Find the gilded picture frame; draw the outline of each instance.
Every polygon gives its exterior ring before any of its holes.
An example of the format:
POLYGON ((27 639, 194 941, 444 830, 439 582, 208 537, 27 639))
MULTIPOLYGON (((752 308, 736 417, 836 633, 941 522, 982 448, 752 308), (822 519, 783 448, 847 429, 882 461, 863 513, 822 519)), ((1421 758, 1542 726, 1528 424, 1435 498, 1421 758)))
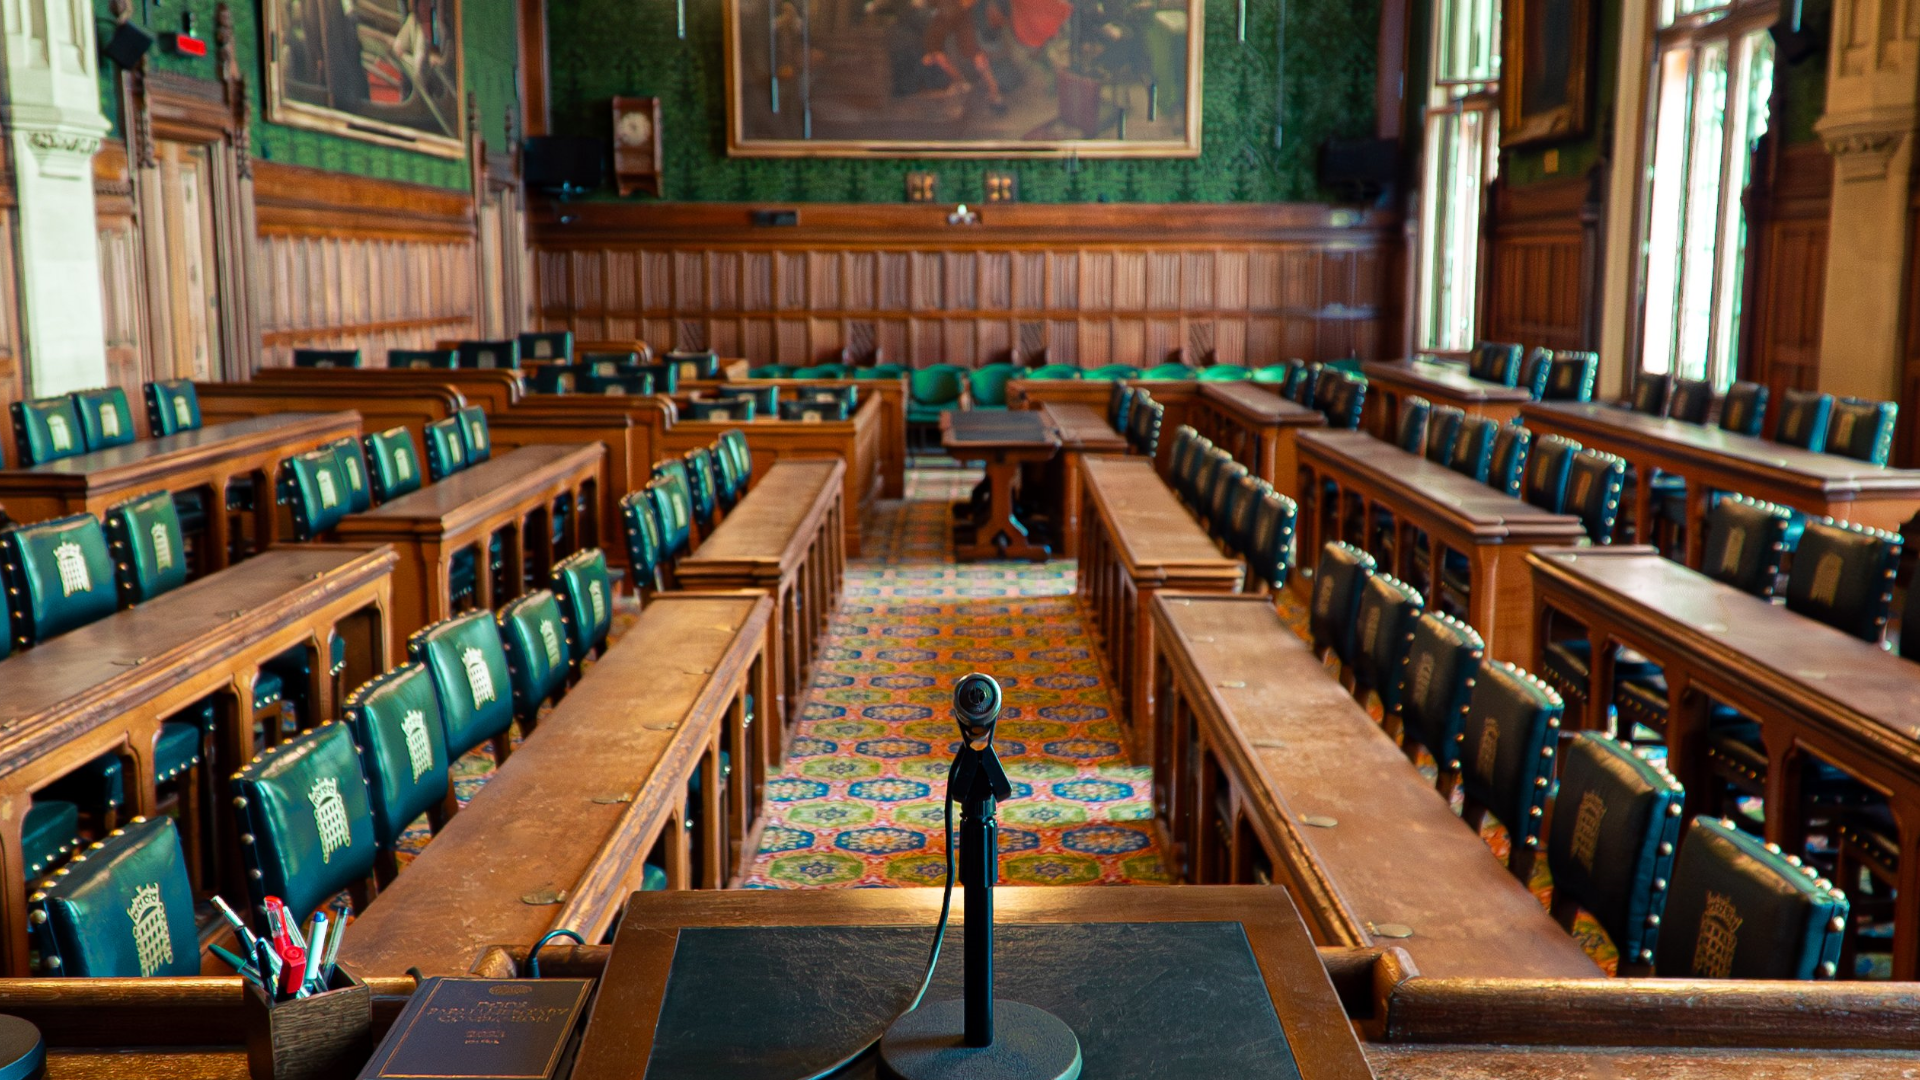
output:
POLYGON ((1095 5, 1079 0, 725 0, 728 153, 737 157, 1002 158, 1006 157, 1175 158, 1199 156, 1201 146, 1205 0, 1149 0, 1100 15, 1095 5))
POLYGON ((466 103, 459 0, 262 0, 267 41, 265 103, 269 122, 455 159, 466 156, 466 103))
POLYGON ((1502 14, 1501 101, 1501 142, 1503 147, 1580 137, 1588 132, 1593 16, 1591 0, 1503 0, 1502 14))

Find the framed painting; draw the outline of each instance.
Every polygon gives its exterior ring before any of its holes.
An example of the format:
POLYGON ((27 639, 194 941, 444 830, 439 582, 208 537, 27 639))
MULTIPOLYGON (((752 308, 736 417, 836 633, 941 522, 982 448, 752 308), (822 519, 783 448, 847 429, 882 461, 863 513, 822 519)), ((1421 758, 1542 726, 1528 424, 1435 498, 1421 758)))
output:
POLYGON ((1503 41, 1501 79, 1501 129, 1503 146, 1564 139, 1585 134, 1588 127, 1592 16, 1591 0, 1502 0, 1503 41))
POLYGON ((1193 157, 1200 153, 1204 0, 1144 0, 1120 5, 1106 0, 725 0, 729 154, 750 157, 843 156, 937 157, 1078 156, 1090 157, 1193 157))
POLYGON ((270 121, 457 159, 465 155, 465 99, 458 0, 262 0, 267 38, 266 111, 270 121))

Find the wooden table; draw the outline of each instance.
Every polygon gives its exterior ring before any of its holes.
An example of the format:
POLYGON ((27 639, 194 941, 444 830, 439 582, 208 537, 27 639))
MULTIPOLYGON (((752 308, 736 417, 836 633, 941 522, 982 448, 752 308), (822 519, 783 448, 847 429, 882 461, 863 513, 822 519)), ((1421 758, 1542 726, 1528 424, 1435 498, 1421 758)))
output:
MULTIPOLYGON (((1808 756, 1829 762, 1885 795, 1902 829, 1893 954, 1894 979, 1920 977, 1920 743, 1920 666, 1866 642, 1723 584, 1643 547, 1535 552, 1528 557, 1539 624, 1550 610, 1582 623, 1595 644, 1592 686, 1612 687, 1611 643, 1637 650, 1662 667, 1669 685, 1668 766, 1692 796, 1706 789, 1705 748, 1709 701, 1730 705, 1759 722, 1769 760, 1766 793, 1768 839, 1790 852, 1802 851, 1801 775, 1808 756)), ((1584 727, 1602 726, 1610 693, 1592 694, 1584 727)))
POLYGON ((1151 604, 1154 593, 1163 590, 1234 592, 1241 586, 1245 567, 1237 560, 1224 557, 1180 504, 1146 458, 1088 458, 1082 461, 1084 495, 1082 540, 1078 551, 1077 598, 1090 632, 1098 645, 1116 704, 1131 732, 1130 745, 1136 765, 1156 761, 1154 648, 1151 604))
POLYGON ((1051 554, 1050 546, 1031 537, 1028 525, 1017 517, 1014 488, 1022 466, 1050 461, 1060 450, 1060 439, 1039 413, 1024 410, 1000 412, 973 411, 941 413, 941 443, 947 454, 961 462, 984 461, 991 499, 983 521, 964 522, 956 526, 955 557, 961 562, 1021 558, 1044 562, 1051 554))
MULTIPOLYGON (((1318 410, 1300 405, 1259 384, 1248 382, 1202 383, 1189 413, 1189 421, 1197 430, 1283 494, 1298 500, 1295 436, 1300 429, 1326 427, 1326 416, 1318 410)), ((1163 428, 1162 440, 1171 439, 1168 430, 1163 428)))
MULTIPOLYGON (((932 928, 938 917, 940 889, 905 889, 729 892, 700 896, 657 893, 636 895, 628 904, 573 1073, 574 1080, 640 1080, 648 1064, 674 952, 682 930, 701 927, 890 925, 932 928)), ((1362 1080, 1370 1076, 1353 1032, 1300 919, 1281 890, 1265 888, 1166 889, 1003 887, 994 890, 999 924, 1236 922, 1242 925, 1304 1080, 1362 1080)), ((1003 951, 997 960, 1002 968, 1022 960, 1003 951)), ((951 937, 943 964, 959 962, 951 937)), ((897 975, 903 989, 918 973, 904 970, 897 975)), ((954 928, 962 916, 955 904, 954 928)))
POLYGON ((336 526, 336 534, 346 541, 391 543, 400 555, 394 592, 393 633, 402 641, 422 627, 454 614, 448 573, 455 553, 465 548, 476 548, 476 605, 489 611, 512 596, 496 597, 488 564, 488 541, 497 532, 505 532, 506 578, 513 595, 518 595, 529 559, 543 578, 557 558, 581 546, 579 537, 598 537, 598 492, 603 482, 604 445, 596 444, 522 446, 360 514, 351 515, 336 526), (573 525, 560 550, 554 549, 551 519, 557 500, 572 496, 573 525), (531 522, 536 551, 526 552, 524 540, 531 522))
MULTIPOLYGON (((1075 403, 1091 406, 1104 418, 1112 385, 1110 381, 1095 379, 1023 379, 1011 380, 1007 385, 1008 404, 1012 410, 1033 410, 1044 404, 1075 403)), ((1148 392, 1154 400, 1165 408, 1155 462, 1162 475, 1168 475, 1171 462, 1172 433, 1181 425, 1192 422, 1194 409, 1205 385, 1195 380, 1159 380, 1133 379, 1124 381, 1125 385, 1148 392)))
MULTIPOLYGON (((1465 554, 1471 571, 1467 621, 1480 633, 1491 655, 1520 664, 1530 663, 1533 618, 1524 548, 1531 545, 1572 545, 1585 538, 1585 528, 1576 516, 1552 514, 1361 431, 1301 432, 1298 438, 1302 490, 1312 503, 1302 509, 1299 527, 1301 568, 1310 571, 1325 543, 1352 538, 1347 523, 1359 521, 1361 546, 1377 556, 1386 553, 1374 527, 1375 510, 1385 510, 1392 520, 1393 558, 1381 568, 1398 578, 1418 584, 1414 547, 1417 536, 1423 533, 1428 546, 1432 593, 1438 588, 1446 551, 1465 554), (1325 498, 1324 484, 1334 485, 1335 498, 1325 498)), ((1310 590, 1311 573, 1299 573, 1289 583, 1298 590, 1310 590)))
POLYGON ((1457 406, 1470 416, 1484 417, 1503 424, 1519 413, 1523 405, 1531 401, 1531 394, 1525 389, 1473 378, 1464 365, 1434 363, 1426 360, 1363 361, 1361 369, 1369 383, 1363 428, 1390 442, 1394 439, 1401 399, 1411 396, 1424 397, 1436 405, 1457 406))
MULTIPOLYGON (((393 651, 387 619, 395 554, 384 546, 305 545, 275 548, 130 609, 84 626, 0 662, 0 811, 0 971, 27 974, 25 867, 21 859, 21 824, 34 792, 101 755, 117 754, 128 761, 130 813, 156 813, 154 748, 164 719, 211 695, 219 700, 216 760, 204 766, 223 778, 253 758, 253 685, 261 665, 293 649, 307 649, 315 682, 306 689, 319 717, 334 716, 333 680, 323 675, 337 626, 348 642, 348 686, 390 667, 393 651)), ((228 800, 220 797, 205 811, 217 815, 230 842, 217 849, 223 888, 244 890, 228 800)), ((199 855, 199 837, 182 835, 190 855, 199 855)))
POLYGON ((1263 597, 1161 592, 1152 602, 1159 689, 1155 721, 1155 807, 1172 838, 1187 881, 1195 884, 1284 883, 1320 944, 1398 946, 1410 954, 1423 974, 1465 977, 1597 977, 1601 974, 1579 945, 1493 856, 1484 841, 1466 825, 1263 597))
MULTIPOLYGON (((1625 457, 1644 481, 1656 469, 1678 475, 1687 480, 1687 565, 1699 567, 1704 551, 1707 517, 1712 491, 1734 492, 1779 503, 1815 515, 1823 515, 1896 532, 1920 507, 1920 470, 1895 469, 1727 432, 1715 426, 1692 424, 1598 404, 1529 402, 1520 412, 1527 425, 1538 433, 1563 435, 1590 447, 1625 457)), ((1637 483, 1633 517, 1636 538, 1651 538, 1654 512, 1651 484, 1637 483)))
POLYGON ((1061 454, 1046 466, 1050 473, 1049 486, 1054 493, 1053 510, 1059 533, 1058 542, 1062 551, 1076 551, 1079 545, 1081 504, 1083 499, 1079 464, 1083 457, 1094 454, 1124 455, 1129 451, 1125 437, 1112 429, 1103 410, 1084 403, 1074 402, 1042 403, 1039 410, 1060 440, 1061 454))
POLYGON ((748 758, 745 696, 765 694, 764 648, 773 603, 762 593, 666 593, 654 601, 469 802, 348 928, 339 960, 360 976, 401 974, 416 966, 427 975, 464 974, 489 945, 531 943, 553 928, 573 929, 590 942, 601 941, 630 893, 639 888, 646 856, 662 842, 670 888, 718 888, 729 883, 742 850, 750 787, 738 766, 748 758), (700 830, 691 842, 701 844, 703 881, 693 882, 684 808, 694 770, 701 770, 700 830), (726 814, 721 812, 719 758, 725 748, 737 763, 726 814))
POLYGON ((906 377, 889 378, 829 379, 776 379, 728 378, 717 380, 681 380, 677 388, 684 393, 698 393, 707 398, 716 397, 722 388, 750 388, 778 386, 783 400, 791 398, 796 391, 811 388, 857 388, 862 401, 869 397, 879 398, 880 442, 881 498, 902 499, 905 493, 904 479, 907 451, 905 414, 909 390, 906 377))
POLYGON ((16 521, 33 522, 84 512, 101 516, 110 505, 159 490, 178 492, 208 488, 208 567, 226 567, 232 531, 225 509, 225 490, 234 479, 254 479, 258 533, 263 547, 277 539, 278 509, 273 495, 283 460, 360 434, 361 416, 355 411, 289 412, 206 425, 196 430, 152 438, 21 469, 0 470, 0 501, 16 521))
POLYGON ((773 699, 761 732, 761 746, 751 762, 737 759, 736 768, 759 785, 765 765, 783 762, 786 744, 811 681, 813 667, 841 595, 845 569, 844 463, 838 460, 789 460, 777 462, 700 547, 675 565, 675 577, 684 588, 753 588, 766 590, 775 600, 770 626, 773 699))

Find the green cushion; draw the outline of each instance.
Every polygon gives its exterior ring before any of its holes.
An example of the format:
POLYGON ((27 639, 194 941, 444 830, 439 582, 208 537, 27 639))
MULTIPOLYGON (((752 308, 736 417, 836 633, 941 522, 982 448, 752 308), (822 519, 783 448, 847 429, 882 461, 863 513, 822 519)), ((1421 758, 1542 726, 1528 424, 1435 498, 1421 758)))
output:
POLYGON ((974 408, 998 408, 1007 406, 1007 383, 1015 377, 1017 370, 1012 364, 999 363, 988 365, 969 373, 969 388, 974 408))
POLYGON ((1781 852, 1726 822, 1695 818, 1681 843, 1655 951, 1655 973, 1668 977, 1755 979, 1797 979, 1832 978, 1848 923, 1848 903, 1842 892, 1816 877, 1812 869, 1789 862, 1781 852))
POLYGON ((667 478, 651 481, 645 493, 653 502, 657 519, 661 525, 663 541, 663 559, 670 559, 688 550, 691 533, 691 515, 685 490, 667 478))
POLYGON ((291 506, 294 538, 301 541, 311 540, 322 535, 339 523, 349 513, 351 496, 349 483, 340 470, 339 455, 331 447, 299 455, 286 461, 282 468, 282 483, 287 503, 291 506))
POLYGON ((744 432, 738 429, 731 429, 720 434, 719 441, 722 448, 733 455, 743 494, 751 480, 753 469, 750 447, 744 432))
POLYGON ((32 645, 114 613, 117 602, 113 565, 105 531, 92 515, 82 514, 15 528, 0 535, 0 555, 7 589, 12 593, 14 637, 17 647, 32 645))
MULTIPOLYGON (((658 581, 658 568, 665 559, 664 540, 657 509, 653 501, 645 491, 631 493, 622 498, 620 505, 626 536, 630 566, 637 585, 654 586, 658 581)), ((725 454, 721 460, 729 460, 725 454)))
POLYGON ((1195 369, 1180 363, 1164 363, 1148 369, 1142 373, 1141 378, 1149 380, 1170 380, 1181 381, 1194 380, 1197 376, 1195 369))
POLYGON ((1585 732, 1564 744, 1553 828, 1546 845, 1556 899, 1570 899, 1595 917, 1625 960, 1650 964, 1679 833, 1684 796, 1676 780, 1632 748, 1596 732, 1585 732))
POLYGON ((1460 751, 1462 786, 1469 799, 1488 809, 1507 828, 1515 847, 1538 848, 1545 806, 1554 772, 1553 754, 1563 707, 1560 697, 1543 682, 1510 663, 1483 663, 1471 689, 1460 751))
POLYGON ((78 410, 71 398, 63 396, 16 402, 11 407, 19 465, 32 466, 85 453, 87 448, 78 410))
POLYGON ((511 682, 516 715, 524 721, 537 717, 540 707, 564 688, 569 671, 566 623, 553 593, 542 588, 528 593, 502 608, 497 617, 511 682))
POLYGON ((647 396, 653 393, 657 382, 657 376, 651 368, 611 373, 591 373, 581 376, 578 389, 584 393, 611 396, 647 396))
POLYGON ((88 450, 97 450, 133 443, 137 437, 125 391, 118 387, 75 392, 71 396, 78 411, 85 443, 88 450))
POLYGON ((576 666, 594 651, 604 646, 610 629, 612 609, 612 586, 603 553, 597 549, 584 549, 557 563, 552 572, 552 585, 564 619, 570 657, 576 666))
POLYGON ((1198 380, 1204 382, 1243 381, 1251 378, 1251 372, 1245 366, 1230 364, 1215 364, 1200 370, 1198 380))
POLYGON ((327 447, 335 454, 338 473, 346 482, 348 513, 363 513, 372 506, 372 489, 359 440, 349 437, 337 441, 327 447))
POLYGON ((514 718, 509 671, 498 628, 488 612, 473 612, 433 624, 415 633, 408 641, 410 659, 427 665, 439 696, 449 758, 454 760, 509 729, 514 718))
POLYGON ((22 854, 28 879, 53 871, 62 858, 80 845, 79 810, 73 802, 44 798, 35 800, 22 821, 22 854))
POLYGON ((1284 384, 1288 379, 1292 369, 1286 364, 1264 366, 1253 370, 1251 374, 1252 381, 1264 384, 1284 384))
POLYGON ((1047 364, 1024 373, 1025 378, 1048 380, 1062 379, 1073 380, 1081 379, 1084 374, 1083 370, 1076 365, 1064 364, 1047 364))
POLYGON ((521 356, 519 342, 515 340, 498 341, 462 341, 458 347, 459 367, 463 369, 517 369, 520 365, 521 356))
POLYGON ((465 440, 460 419, 456 416, 427 423, 425 429, 429 475, 436 482, 464 469, 467 464, 465 453, 465 440))
POLYGON ((717 486, 716 490, 721 506, 730 510, 744 493, 744 489, 734 456, 724 442, 717 440, 711 448, 717 486))
POLYGON ((570 331, 525 333, 518 335, 518 355, 525 360, 552 360, 568 362, 572 359, 574 336, 570 331))
POLYGON ((665 891, 668 887, 668 878, 665 869, 651 862, 643 864, 642 891, 665 891))
POLYGON ((301 923, 343 889, 369 876, 376 851, 371 805, 350 729, 342 724, 331 722, 269 748, 233 777, 233 793, 241 816, 248 885, 252 903, 258 908, 266 895, 279 896, 293 918, 301 923))
POLYGON ((1133 365, 1125 364, 1107 364, 1086 372, 1084 377, 1090 379, 1117 381, 1140 377, 1141 369, 1133 365))
POLYGON ((327 369, 338 368, 364 368, 364 357, 361 350, 355 349, 330 350, 326 349, 295 349, 292 356, 293 366, 297 368, 327 369))
POLYGON ((463 438, 463 447, 467 464, 472 465, 491 459, 491 439, 487 415, 481 406, 467 406, 460 409, 457 414, 463 438))
POLYGON ((672 368, 680 380, 706 380, 719 378, 719 359, 716 354, 709 351, 671 351, 661 358, 662 363, 672 368))
POLYGON ((909 419, 913 418, 914 409, 931 409, 956 408, 960 399, 964 370, 952 365, 936 365, 913 372, 910 381, 909 419))
POLYGON ((204 736, 210 730, 211 718, 210 708, 190 710, 190 714, 197 714, 194 720, 180 720, 163 723, 160 735, 156 742, 154 765, 157 782, 165 783, 177 778, 191 768, 201 763, 204 746, 204 736))
MULTIPOLYGON (((769 386, 736 387, 724 386, 717 390, 722 399, 749 399, 754 405, 754 413, 769 415, 777 414, 781 397, 781 387, 777 385, 769 386)), ((746 418, 751 419, 753 413, 749 413, 746 418)))
POLYGON ((72 860, 59 875, 32 895, 30 921, 45 972, 68 977, 110 977, 197 976, 200 972, 199 942, 194 915, 194 898, 178 834, 170 817, 138 818, 72 860))
POLYGON ((532 369, 531 388, 534 393, 547 394, 564 394, 576 392, 579 388, 583 375, 572 365, 554 363, 541 365, 532 369))
POLYGON ((127 605, 144 602, 184 584, 188 576, 182 532, 175 503, 169 492, 159 491, 109 507, 106 513, 105 524, 121 602, 127 605))
POLYGON ((375 844, 382 850, 393 850, 405 829, 422 815, 445 800, 450 781, 444 723, 431 675, 421 663, 405 663, 357 688, 346 700, 342 714, 359 750, 368 791, 375 844))
POLYGON ((1400 715, 1406 737, 1426 748, 1446 771, 1460 768, 1459 739, 1463 715, 1484 655, 1483 641, 1471 627, 1452 617, 1429 609, 1415 622, 1399 693, 1400 715))
POLYGON ((878 364, 868 367, 861 367, 855 368, 852 374, 852 378, 867 380, 896 379, 910 375, 909 369, 903 365, 897 364, 878 364))
POLYGON ((696 400, 688 403, 683 411, 687 419, 696 421, 717 422, 746 422, 754 419, 758 411, 757 403, 753 397, 729 397, 716 400, 710 399, 696 400))
POLYGON ((714 474, 711 451, 704 447, 698 447, 687 452, 683 458, 689 483, 689 493, 695 518, 704 530, 711 527, 717 500, 718 481, 714 474))
POLYGON ((366 436, 366 455, 375 498, 383 503, 420 489, 422 482, 418 453, 411 433, 406 427, 397 427, 366 436))
POLYGON ((653 471, 654 480, 665 481, 675 502, 673 527, 684 525, 690 530, 692 521, 698 519, 697 506, 692 485, 692 480, 684 459, 671 458, 655 464, 653 471))
POLYGON ((1829 519, 1808 520, 1794 555, 1786 592, 1788 609, 1869 642, 1879 641, 1887 621, 1902 545, 1900 535, 1829 519))
POLYGON ((791 365, 771 364, 749 368, 749 377, 756 379, 778 379, 791 377, 794 369, 791 365))
POLYGON ((201 412, 193 382, 186 380, 148 382, 145 389, 152 434, 157 437, 198 429, 202 426, 201 412))
POLYGON ((388 351, 388 367, 399 369, 452 369, 460 367, 458 353, 454 350, 408 350, 397 349, 388 351))

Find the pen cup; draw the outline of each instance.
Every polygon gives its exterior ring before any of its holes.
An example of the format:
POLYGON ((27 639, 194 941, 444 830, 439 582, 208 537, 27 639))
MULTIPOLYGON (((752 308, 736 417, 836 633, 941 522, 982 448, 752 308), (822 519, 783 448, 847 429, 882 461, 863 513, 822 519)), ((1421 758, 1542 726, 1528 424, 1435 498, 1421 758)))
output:
POLYGON ((246 1038, 251 1080, 354 1080, 373 1054, 371 994, 368 986, 342 969, 336 969, 325 993, 274 1003, 264 991, 250 982, 246 983, 246 1038))

